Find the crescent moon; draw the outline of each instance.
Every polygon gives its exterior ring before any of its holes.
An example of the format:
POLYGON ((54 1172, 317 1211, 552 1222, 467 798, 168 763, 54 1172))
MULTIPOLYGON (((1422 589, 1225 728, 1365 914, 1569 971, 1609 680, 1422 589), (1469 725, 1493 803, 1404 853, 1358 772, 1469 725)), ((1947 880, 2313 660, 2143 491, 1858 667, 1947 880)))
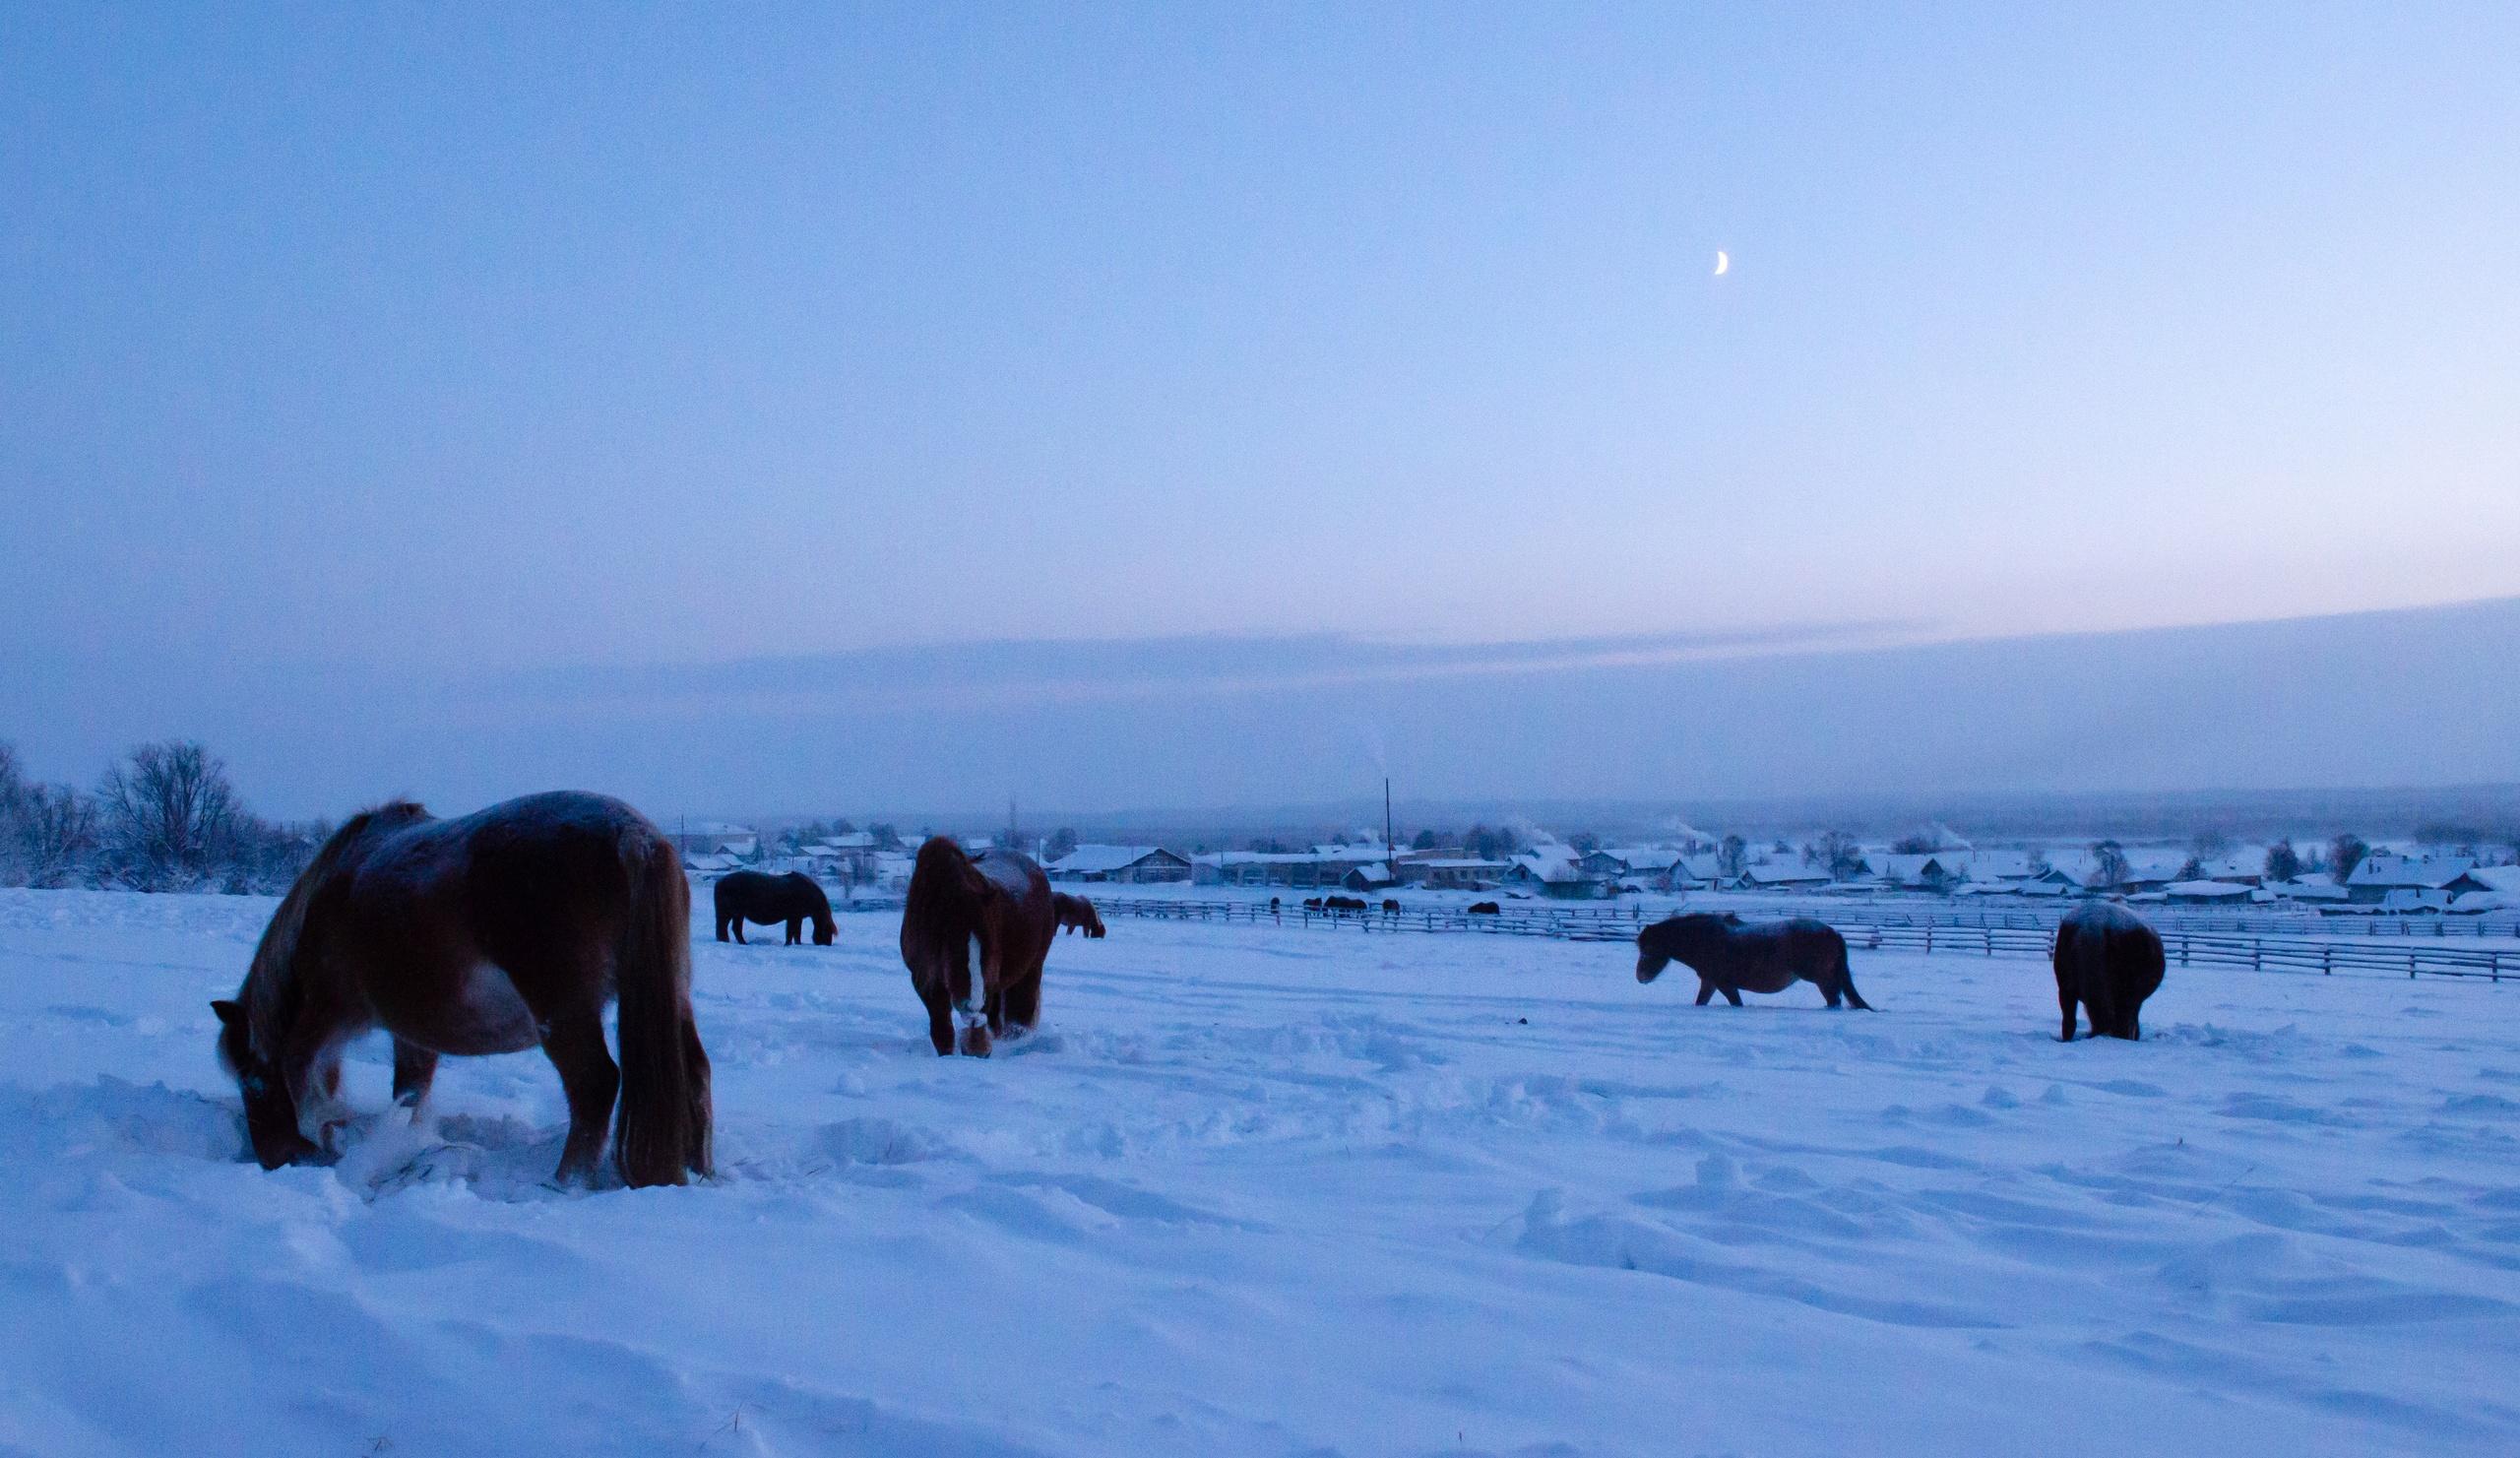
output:
POLYGON ((1714 276, 1722 276, 1728 273, 1730 264, 1729 254, 1723 250, 1719 250, 1716 255, 1716 261, 1714 271, 1714 276))

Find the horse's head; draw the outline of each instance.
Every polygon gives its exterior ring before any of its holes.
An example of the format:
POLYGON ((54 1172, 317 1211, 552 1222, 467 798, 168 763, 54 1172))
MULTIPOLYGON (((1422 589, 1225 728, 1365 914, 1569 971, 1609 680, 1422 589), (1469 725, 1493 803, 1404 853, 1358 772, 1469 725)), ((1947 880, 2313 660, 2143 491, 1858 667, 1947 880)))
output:
POLYGON ((1640 983, 1650 983, 1674 960, 1689 962, 1709 941, 1722 935, 1732 924, 1737 924, 1737 918, 1701 913, 1671 918, 1643 928, 1636 937, 1639 953, 1635 976, 1640 983))
POLYGON ((217 1046, 219 1058, 236 1079, 242 1099, 249 1144, 254 1157, 267 1171, 322 1155, 322 1149, 301 1132, 296 1105, 275 1063, 254 1048, 246 1010, 236 1001, 214 999, 212 1006, 221 1025, 217 1046))
POLYGON ((831 946, 836 939, 836 924, 827 895, 813 877, 797 872, 792 874, 808 895, 808 911, 813 923, 813 941, 816 946, 831 946))
POLYGON ((321 1155, 322 1149, 303 1136, 293 1096, 274 1057, 303 1002, 299 982, 300 945, 309 935, 320 937, 329 913, 320 908, 326 887, 350 870, 384 836, 431 818, 423 807, 410 801, 391 801, 353 815, 326 840, 284 897, 258 943, 237 1000, 215 1000, 212 1005, 221 1024, 218 1047, 219 1059, 237 1078, 253 1154, 268 1169, 321 1155))

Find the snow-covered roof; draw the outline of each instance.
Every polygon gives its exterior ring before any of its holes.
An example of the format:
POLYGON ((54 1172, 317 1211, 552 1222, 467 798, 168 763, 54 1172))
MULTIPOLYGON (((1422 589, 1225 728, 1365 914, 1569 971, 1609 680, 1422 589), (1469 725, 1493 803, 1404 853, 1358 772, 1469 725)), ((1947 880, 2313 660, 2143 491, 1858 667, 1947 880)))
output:
POLYGON ((2472 857, 2461 856, 2410 856, 2373 853, 2357 864, 2348 879, 2348 885, 2357 887, 2439 889, 2472 872, 2476 863, 2472 857))
POLYGON ((1779 861, 1745 867, 1742 879, 1755 884, 1785 884, 1831 880, 1831 874, 1824 868, 1786 861, 1779 861))
POLYGON ((2203 899, 2246 899, 2253 889, 2245 884, 2205 879, 2174 882, 2164 888, 2171 896, 2203 899))
POLYGON ((1076 846, 1069 854, 1050 863, 1044 870, 1054 873, 1079 874, 1103 874, 1129 867, 1156 856, 1167 856, 1175 860, 1182 858, 1159 847, 1120 845, 1090 844, 1076 846))
POLYGON ((1514 865, 1538 880, 1550 883, 1564 883, 1588 880, 1575 853, 1563 846, 1550 846, 1519 854, 1513 857, 1514 865))
POLYGON ((1967 873, 1970 879, 1978 881, 1993 881, 2022 879, 2034 874, 2037 867, 2036 857, 2030 852, 2017 850, 1976 850, 1966 854, 1967 873))
POLYGON ((2467 873, 2492 892, 2520 896, 2520 865, 2480 866, 2471 867, 2467 873))
POLYGON ((1428 857, 1409 859, 1406 863, 1413 866, 1440 869, 1467 870, 1502 870, 1510 868, 1510 862, 1477 857, 1428 857))

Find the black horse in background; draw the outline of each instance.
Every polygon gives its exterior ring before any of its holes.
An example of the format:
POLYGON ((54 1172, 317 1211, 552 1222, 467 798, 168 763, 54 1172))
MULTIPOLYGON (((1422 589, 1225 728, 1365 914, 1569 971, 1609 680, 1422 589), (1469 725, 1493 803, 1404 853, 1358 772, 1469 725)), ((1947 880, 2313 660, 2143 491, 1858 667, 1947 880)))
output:
POLYGON ((2056 931, 2052 963, 2062 1019, 2061 1042, 2075 1040, 2077 1002, 2088 1012, 2093 1036, 2139 1040, 2139 1007, 2164 982, 2167 958, 2159 934, 2131 911, 2115 904, 2094 901, 2082 904, 2062 919, 2056 931))
POLYGON ((836 938, 836 924, 827 895, 812 878, 798 871, 776 875, 740 869, 723 876, 715 885, 716 939, 732 941, 748 944, 742 930, 746 920, 758 924, 786 923, 786 945, 800 945, 803 920, 813 920, 815 945, 830 946, 836 938))
POLYGON ((1845 939, 1839 932, 1817 919, 1801 919, 1744 924, 1737 916, 1699 913, 1672 918, 1645 927, 1636 938, 1639 951, 1636 975, 1639 983, 1652 983, 1670 962, 1677 961, 1697 972, 1701 985, 1695 1002, 1702 1007, 1720 990, 1733 1006, 1741 1006, 1741 990, 1775 994, 1798 980, 1810 982, 1820 989, 1829 1007, 1838 1008, 1843 1000, 1857 1009, 1870 1010, 1852 983, 1845 939))

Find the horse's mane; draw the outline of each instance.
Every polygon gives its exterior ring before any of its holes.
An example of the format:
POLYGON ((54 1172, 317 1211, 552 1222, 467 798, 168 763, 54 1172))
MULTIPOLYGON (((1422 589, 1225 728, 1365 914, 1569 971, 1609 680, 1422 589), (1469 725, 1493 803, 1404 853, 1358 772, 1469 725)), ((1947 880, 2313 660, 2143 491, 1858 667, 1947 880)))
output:
POLYGON ((366 842, 378 833, 430 818, 418 803, 398 800, 381 804, 349 817, 322 846, 284 898, 260 939, 239 996, 246 1010, 248 1034, 257 1055, 274 1057, 297 997, 297 953, 310 906, 320 890, 366 842))
POLYGON ((936 947, 951 945, 978 930, 991 885, 961 847, 945 837, 930 837, 917 852, 904 909, 903 933, 907 951, 917 948, 921 964, 936 947))

